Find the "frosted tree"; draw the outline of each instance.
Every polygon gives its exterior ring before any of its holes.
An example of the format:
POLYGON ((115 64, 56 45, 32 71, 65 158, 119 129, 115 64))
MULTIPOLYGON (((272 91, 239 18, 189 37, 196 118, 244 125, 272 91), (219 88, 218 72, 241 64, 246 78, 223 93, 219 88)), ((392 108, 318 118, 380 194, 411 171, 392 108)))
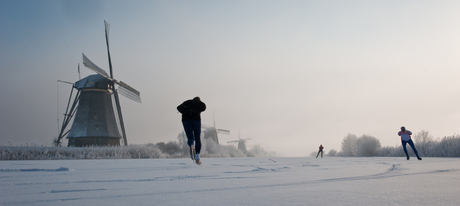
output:
POLYGON ((346 156, 354 156, 357 152, 357 146, 356 144, 358 139, 356 135, 350 133, 343 139, 342 144, 342 148, 341 155, 346 156))
POLYGON ((368 135, 364 135, 359 138, 358 138, 356 143, 357 145, 357 154, 354 156, 377 156, 378 154, 378 149, 382 148, 381 147, 381 144, 379 140, 376 138, 368 135))
POLYGON ((424 130, 422 130, 422 131, 413 136, 413 140, 415 143, 419 153, 422 156, 433 156, 432 152, 431 151, 435 150, 434 147, 435 147, 435 143, 432 136, 430 135, 428 131, 424 130))

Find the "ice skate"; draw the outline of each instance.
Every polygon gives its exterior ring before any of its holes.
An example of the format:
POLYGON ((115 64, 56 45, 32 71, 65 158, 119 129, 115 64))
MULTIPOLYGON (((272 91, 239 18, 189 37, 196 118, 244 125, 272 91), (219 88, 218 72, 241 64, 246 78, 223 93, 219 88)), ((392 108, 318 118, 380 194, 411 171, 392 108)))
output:
POLYGON ((194 146, 190 146, 190 155, 192 160, 195 160, 195 150, 194 146))

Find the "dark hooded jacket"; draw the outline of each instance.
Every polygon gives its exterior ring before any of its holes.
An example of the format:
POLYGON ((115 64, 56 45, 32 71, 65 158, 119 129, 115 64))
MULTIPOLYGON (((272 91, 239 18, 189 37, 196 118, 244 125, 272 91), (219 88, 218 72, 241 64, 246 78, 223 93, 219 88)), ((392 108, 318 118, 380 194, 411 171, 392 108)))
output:
POLYGON ((200 113, 206 110, 206 105, 198 98, 193 98, 195 99, 188 100, 184 102, 180 105, 177 108, 177 109, 182 115, 182 121, 195 120, 201 120, 201 118, 200 113))

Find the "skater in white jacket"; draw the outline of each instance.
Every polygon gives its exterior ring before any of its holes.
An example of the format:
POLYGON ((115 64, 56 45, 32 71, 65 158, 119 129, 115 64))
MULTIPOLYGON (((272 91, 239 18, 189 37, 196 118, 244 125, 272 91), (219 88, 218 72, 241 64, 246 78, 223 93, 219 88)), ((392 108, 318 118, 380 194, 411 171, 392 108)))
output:
POLYGON ((418 159, 418 160, 422 160, 421 156, 420 158, 414 144, 412 140, 411 139, 412 132, 408 130, 406 130, 404 126, 402 128, 401 126, 401 131, 399 132, 398 133, 399 136, 401 136, 401 138, 403 149, 406 155, 408 161, 410 158, 407 151, 406 146, 407 142, 410 145, 416 155, 418 159))

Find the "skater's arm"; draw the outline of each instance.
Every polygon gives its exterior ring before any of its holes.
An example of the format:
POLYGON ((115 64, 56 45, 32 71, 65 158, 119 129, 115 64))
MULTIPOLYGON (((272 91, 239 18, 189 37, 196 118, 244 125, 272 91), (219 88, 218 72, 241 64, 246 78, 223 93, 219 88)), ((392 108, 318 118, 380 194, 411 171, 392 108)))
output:
POLYGON ((206 104, 202 102, 202 104, 200 106, 200 111, 202 112, 206 110, 206 104))
POLYGON ((186 111, 187 110, 185 105, 183 104, 182 104, 178 106, 177 109, 181 114, 184 114, 186 111))

